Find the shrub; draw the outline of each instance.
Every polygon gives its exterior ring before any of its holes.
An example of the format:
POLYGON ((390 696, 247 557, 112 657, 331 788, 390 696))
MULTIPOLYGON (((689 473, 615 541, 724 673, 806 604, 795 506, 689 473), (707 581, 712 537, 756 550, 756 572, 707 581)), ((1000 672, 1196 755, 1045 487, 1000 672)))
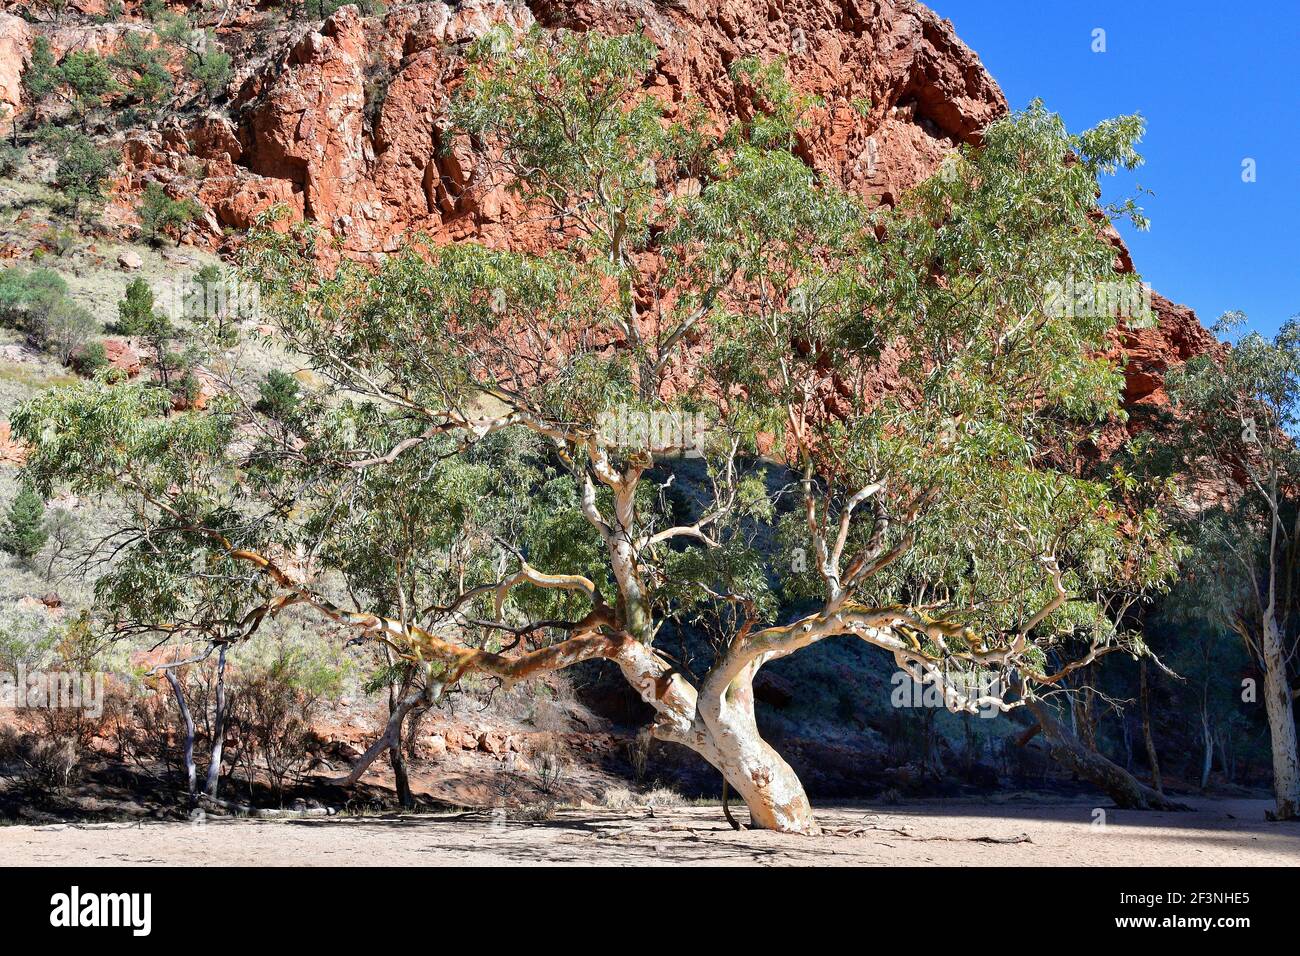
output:
POLYGON ((56 85, 66 88, 76 111, 83 124, 91 111, 100 105, 105 96, 118 90, 118 85, 114 79, 108 61, 93 51, 73 51, 65 56, 54 75, 56 85))
POLYGON ((197 203, 190 199, 176 199, 169 197, 159 184, 150 184, 145 189, 136 210, 141 226, 142 236, 152 244, 160 244, 165 235, 174 237, 178 245, 184 228, 199 217, 201 210, 197 203))
POLYGON ((49 313, 67 293, 67 284, 58 273, 50 269, 40 268, 28 271, 17 267, 11 267, 0 272, 0 320, 32 336, 45 325, 49 313))
POLYGON ((8 178, 15 176, 26 160, 26 152, 22 148, 9 143, 2 143, 0 147, 0 176, 8 178))
POLYGON ((98 207, 105 199, 103 187, 109 175, 116 166, 116 160, 108 151, 99 149, 86 135, 74 132, 57 137, 62 151, 55 170, 55 184, 73 217, 79 219, 83 206, 98 207))
POLYGON ((30 485, 24 485, 12 501, 0 530, 0 547, 24 561, 30 561, 43 548, 48 536, 44 526, 45 505, 42 499, 30 485))
POLYGON ((65 364, 70 364, 73 358, 99 329, 98 323, 87 309, 67 298, 62 298, 56 302, 47 315, 43 326, 37 336, 38 343, 65 364))
POLYGON ((38 35, 33 42, 29 63, 22 75, 22 81, 27 100, 32 103, 37 103, 53 92, 61 80, 49 39, 43 35, 38 35))
POLYGON ((73 355, 71 364, 75 371, 88 378, 93 377, 99 372, 109 366, 109 362, 105 346, 102 341, 93 341, 85 344, 73 355))
POLYGON ((259 398, 254 406, 255 410, 283 424, 291 424, 294 420, 300 397, 298 381, 291 374, 273 368, 259 385, 259 398))
POLYGON ((19 784, 30 791, 42 794, 68 787, 74 780, 81 762, 82 749, 74 736, 57 737, 46 734, 25 734, 10 726, 2 726, 0 730, 0 762, 16 766, 15 776, 19 784))
POLYGON ((230 79, 232 59, 230 55, 223 50, 211 44, 209 39, 207 48, 201 52, 191 52, 186 59, 186 70, 189 77, 199 85, 209 99, 219 96, 224 90, 230 79))
POLYGON ((121 46, 113 55, 110 62, 114 68, 133 75, 130 85, 131 92, 142 104, 151 105, 159 103, 173 88, 173 77, 166 67, 164 52, 159 46, 152 46, 139 33, 126 34, 121 46))

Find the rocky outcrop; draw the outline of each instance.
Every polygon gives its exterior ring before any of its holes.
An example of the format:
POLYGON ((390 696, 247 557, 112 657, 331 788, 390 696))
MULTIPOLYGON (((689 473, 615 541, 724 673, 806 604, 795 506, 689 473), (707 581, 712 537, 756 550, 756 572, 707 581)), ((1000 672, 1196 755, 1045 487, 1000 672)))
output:
POLYGON ((30 28, 24 20, 9 13, 0 12, 0 119, 6 128, 12 120, 22 109, 22 73, 29 58, 32 40, 30 28))
POLYGON ((732 81, 727 68, 740 56, 786 57, 800 91, 820 99, 800 151, 817 170, 887 201, 928 174, 956 144, 977 139, 980 129, 1007 108, 1002 95, 975 56, 934 13, 910 1, 808 0, 788 9, 767 0, 685 0, 672 4, 613 2, 516 2, 473 0, 455 5, 425 3, 402 7, 382 18, 364 18, 352 7, 342 8, 317 30, 306 30, 244 83, 233 102, 234 124, 206 117, 184 133, 184 143, 168 142, 166 133, 145 133, 127 148, 128 177, 171 179, 180 174, 174 155, 191 156, 206 164, 199 196, 212 213, 212 227, 245 228, 260 211, 279 202, 332 233, 342 254, 359 258, 396 249, 414 232, 449 240, 472 237, 496 244, 526 247, 539 240, 513 220, 514 206, 503 192, 476 190, 474 154, 459 142, 446 142, 448 97, 463 70, 463 46, 497 23, 523 29, 531 24, 619 32, 641 27, 662 51, 646 86, 671 106, 693 94, 720 117, 743 116, 750 107, 743 88, 732 81))
POLYGON ((1124 402, 1130 412, 1148 413, 1168 408, 1169 398, 1164 388, 1164 377, 1170 367, 1181 364, 1194 356, 1210 353, 1219 347, 1217 340, 1201 323, 1191 308, 1176 304, 1157 294, 1152 295, 1152 307, 1159 321, 1154 326, 1136 330, 1122 330, 1116 334, 1116 347, 1111 357, 1122 362, 1125 377, 1124 402))
MULTIPOLYGON (((641 28, 662 51, 645 86, 671 106, 695 95, 719 118, 744 117, 751 108, 743 86, 732 81, 727 68, 740 57, 785 58, 798 89, 819 101, 798 150, 820 172, 886 203, 931 173, 957 144, 977 141, 982 128, 1007 110, 1005 99, 974 53, 957 38, 950 23, 912 0, 691 0, 662 3, 632 0, 467 0, 453 5, 435 2, 403 6, 382 17, 363 17, 355 7, 344 7, 317 28, 304 27, 254 70, 241 66, 242 80, 228 116, 213 113, 181 125, 133 134, 126 143, 124 194, 159 180, 176 196, 196 192, 207 211, 206 227, 215 244, 225 229, 246 229, 263 210, 280 203, 325 232, 323 255, 370 259, 400 247, 415 233, 428 233, 438 241, 477 240, 504 247, 538 249, 547 241, 534 227, 523 223, 510 196, 478 182, 475 153, 462 141, 448 138, 447 104, 464 68, 463 47, 495 24, 619 32, 641 28), (191 180, 196 162, 204 175, 191 180)), ((1167 368, 1215 345, 1190 310, 1156 296, 1157 327, 1117 334, 1114 356, 1125 361, 1127 423, 1103 435, 1104 445, 1118 445, 1167 404, 1162 381, 1167 368)), ((1127 250, 1115 233, 1119 268, 1132 269, 1127 250)), ((840 399, 829 382, 828 411, 840 399)))

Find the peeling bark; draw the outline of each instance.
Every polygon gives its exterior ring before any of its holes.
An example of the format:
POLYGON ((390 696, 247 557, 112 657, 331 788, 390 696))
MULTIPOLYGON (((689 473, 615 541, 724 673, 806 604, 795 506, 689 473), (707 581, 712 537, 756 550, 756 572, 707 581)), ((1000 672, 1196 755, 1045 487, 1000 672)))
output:
POLYGON ((1300 817, 1300 767, 1297 762, 1297 736, 1292 692, 1287 679, 1287 663, 1281 634, 1274 618, 1269 615, 1262 637, 1262 653, 1265 667, 1264 698, 1271 735, 1275 798, 1275 809, 1270 817, 1277 820, 1293 820, 1300 817))

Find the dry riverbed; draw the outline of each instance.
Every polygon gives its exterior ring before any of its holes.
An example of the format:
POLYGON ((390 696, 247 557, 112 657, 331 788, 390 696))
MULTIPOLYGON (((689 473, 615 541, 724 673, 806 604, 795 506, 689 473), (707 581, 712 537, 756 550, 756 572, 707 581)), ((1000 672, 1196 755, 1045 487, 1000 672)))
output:
POLYGON ((153 823, 0 827, 0 863, 11 865, 519 865, 1029 865, 1300 865, 1300 825, 1266 823, 1264 800, 1199 800, 1191 813, 1143 813, 1107 809, 1104 825, 1095 825, 1094 804, 1082 803, 931 801, 888 807, 821 807, 817 816, 828 833, 816 838, 787 837, 765 832, 732 832, 717 807, 697 806, 657 811, 564 810, 543 824, 492 818, 491 813, 275 820, 207 820, 201 823, 153 823))

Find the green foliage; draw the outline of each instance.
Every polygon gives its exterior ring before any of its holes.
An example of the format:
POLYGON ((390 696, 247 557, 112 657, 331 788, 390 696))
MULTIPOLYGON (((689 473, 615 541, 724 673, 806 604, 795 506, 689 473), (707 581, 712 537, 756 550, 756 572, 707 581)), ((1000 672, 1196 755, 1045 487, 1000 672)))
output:
POLYGON ((56 138, 60 155, 55 169, 55 184, 74 217, 79 218, 84 207, 97 208, 106 200, 103 189, 105 182, 117 164, 116 157, 107 150, 96 147, 89 137, 74 131, 66 131, 56 138))
POLYGON ((104 98, 120 89, 107 60, 93 51, 71 51, 59 63, 55 77, 56 89, 61 89, 83 124, 91 111, 101 106, 104 98))
MULTIPOLYGON (((811 600, 810 627, 863 636, 907 660, 949 669, 1000 665, 1039 680, 1070 641, 1125 643, 1107 601, 1117 590, 1135 601, 1165 585, 1178 549, 1134 470, 1080 477, 1068 466, 1077 443, 1120 416, 1120 371, 1101 357, 1119 315, 1053 306, 1052 287, 1137 281, 1114 273, 1096 175, 1135 162, 1140 120, 1124 119, 1075 136, 1040 105, 1002 120, 893 209, 870 209, 792 153, 805 106, 776 66, 742 62, 734 72, 757 111, 731 130, 711 130, 698 103, 680 103, 672 123, 643 85, 656 51, 644 36, 494 31, 476 42, 451 118, 489 150, 523 207, 557 227, 550 255, 417 241, 378 264, 319 269, 310 227, 259 228, 244 247, 245 265, 284 344, 315 378, 275 373, 197 413, 166 416, 167 397, 146 384, 85 383, 31 400, 12 418, 18 434, 34 444, 27 471, 35 485, 117 493, 146 539, 126 545, 101 587, 102 605, 143 630, 183 620, 185 631, 249 635, 277 595, 393 638, 399 652, 453 664, 442 638, 482 648, 538 647, 589 627, 652 644, 668 621, 698 627, 724 655, 759 633, 777 657, 799 645, 780 624, 795 601, 811 600), (293 555, 316 575, 301 587, 284 574, 249 572, 276 562, 256 555, 293 555), (853 614, 888 617, 888 635, 849 626, 853 614), (765 475, 751 456, 767 442, 784 460, 765 475)), ((122 325, 165 345, 171 335, 139 279, 121 306, 122 325)))
POLYGON ((166 236, 172 236, 178 245, 186 227, 201 216, 201 207, 192 199, 176 199, 169 196, 159 184, 151 183, 145 187, 136 211, 140 221, 142 236, 151 243, 159 245, 166 236))
POLYGON ((22 81, 27 100, 32 103, 38 103, 53 92, 62 83, 62 77, 58 69, 49 40, 45 35, 37 35, 33 41, 29 62, 22 75, 22 81))
POLYGON ((299 384, 293 376, 278 369, 270 370, 259 387, 259 398, 253 409, 276 421, 287 424, 293 421, 296 416, 300 399, 299 384))
MULTIPOLYGON (((1293 635, 1300 624, 1300 582, 1293 573, 1300 546, 1292 532, 1300 505, 1294 491, 1300 478, 1300 454, 1295 443, 1300 431, 1300 319, 1290 319, 1271 339, 1257 332, 1246 333, 1225 354, 1196 356, 1169 374, 1166 384, 1180 414, 1180 430, 1169 452, 1187 480, 1220 490, 1215 506, 1184 518, 1194 547, 1181 597, 1188 607, 1243 637, 1258 650, 1268 611, 1283 635, 1293 635)), ((1245 315, 1226 313, 1213 329, 1223 336, 1244 325, 1245 315)))
POLYGON ((72 362, 73 366, 81 375, 92 378, 108 367, 109 363, 105 346, 102 341, 93 341, 85 344, 73 357, 72 362))
POLYGON ((20 169, 25 165, 27 154, 25 150, 10 143, 2 143, 0 147, 0 176, 8 178, 15 176, 20 169))
POLYGON ((207 44, 207 48, 200 52, 189 52, 186 59, 186 72, 189 78, 198 84, 209 99, 217 98, 224 90, 230 79, 232 60, 230 55, 215 45, 209 37, 207 44))
POLYGON ((0 530, 0 548, 24 561, 29 561, 37 555, 44 546, 48 536, 44 526, 45 507, 42 498, 29 485, 23 485, 9 506, 0 530))
POLYGON ((37 331, 41 345, 66 365, 70 363, 73 357, 101 327, 87 308, 67 298, 58 300, 49 312, 46 320, 37 331))
POLYGON ((30 670, 43 669, 57 659, 57 649, 63 634, 63 629, 57 625, 43 609, 29 609, 17 604, 7 604, 0 612, 0 669, 12 675, 21 667, 30 670))
POLYGON ((119 333, 144 339, 154 353, 154 367, 162 387, 169 389, 185 389, 185 374, 189 363, 186 357, 173 351, 173 346, 179 335, 179 331, 169 316, 156 308, 154 294, 148 283, 141 277, 136 277, 127 287, 124 297, 118 304, 119 319, 117 329, 119 333))
POLYGON ((66 364, 73 355, 98 329, 98 324, 87 309, 67 297, 67 284, 58 273, 48 269, 25 270, 18 267, 10 267, 0 272, 0 319, 24 332, 34 345, 50 352, 66 364))
POLYGON ((110 66, 115 70, 126 73, 130 77, 128 88, 135 99, 145 106, 157 106, 172 90, 175 81, 166 66, 165 50, 161 45, 133 31, 125 36, 122 43, 110 58, 110 66))
POLYGON ((67 294, 68 288, 64 279, 55 271, 43 268, 27 270, 17 266, 10 266, 0 271, 0 316, 6 324, 12 325, 32 334, 58 302, 67 294))

